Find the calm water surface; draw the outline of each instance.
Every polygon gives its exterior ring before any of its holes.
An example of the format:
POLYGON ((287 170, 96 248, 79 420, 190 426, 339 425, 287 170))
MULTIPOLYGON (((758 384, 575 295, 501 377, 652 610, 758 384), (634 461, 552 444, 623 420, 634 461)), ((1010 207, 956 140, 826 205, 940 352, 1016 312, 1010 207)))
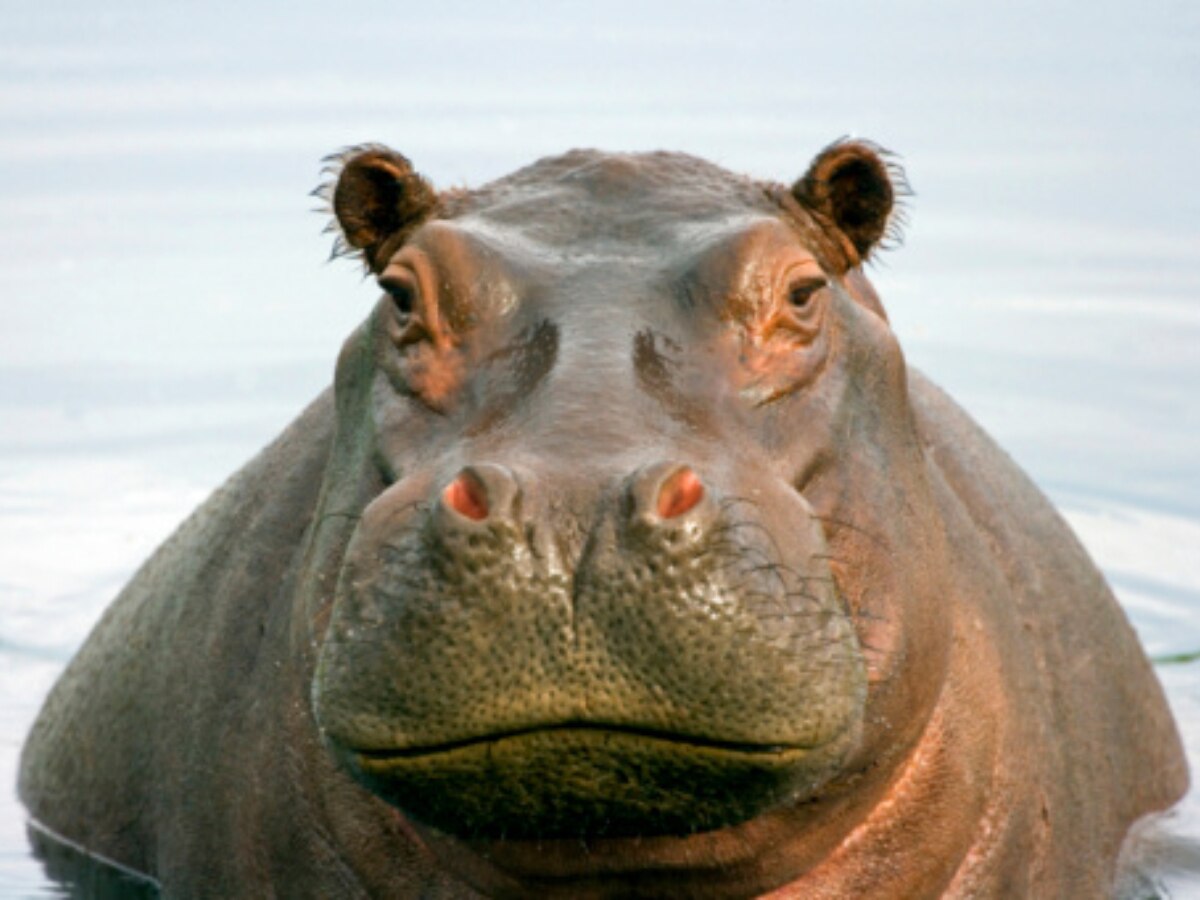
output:
MULTIPOLYGON (((916 191, 906 247, 883 260, 874 274, 911 361, 949 389, 1022 463, 1064 511, 1107 574, 1151 653, 1163 657, 1200 651, 1200 191, 1193 173, 1200 154, 1200 16, 1194 3, 956 4, 911 0, 878 10, 804 12, 791 4, 743 4, 738 15, 708 4, 502 5, 445 4, 415 12, 396 4, 342 18, 330 4, 295 4, 275 12, 246 7, 50 4, 0 6, 0 897, 58 896, 29 852, 13 785, 19 744, 52 681, 130 572, 217 483, 277 432, 329 379, 339 342, 365 313, 374 293, 349 264, 322 265, 329 246, 307 197, 321 156, 345 143, 381 139, 406 153, 441 186, 481 182, 545 154, 584 144, 613 149, 684 149, 757 176, 792 179, 827 141, 847 133, 869 137, 902 153, 916 191)), ((1200 759, 1200 662, 1159 666, 1197 770, 1200 759)), ((1200 840, 1200 811, 1193 793, 1168 824, 1181 840, 1200 840)), ((1200 898, 1197 876, 1168 868, 1160 874, 1164 895, 1200 898)))

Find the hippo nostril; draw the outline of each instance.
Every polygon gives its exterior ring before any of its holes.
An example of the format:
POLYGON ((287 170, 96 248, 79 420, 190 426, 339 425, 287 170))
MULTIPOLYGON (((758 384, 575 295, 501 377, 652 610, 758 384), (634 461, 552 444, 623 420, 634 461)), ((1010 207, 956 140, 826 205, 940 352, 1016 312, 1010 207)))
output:
POLYGON ((476 521, 482 521, 489 516, 489 506, 486 488, 480 479, 472 471, 464 469, 443 491, 442 500, 444 504, 466 518, 476 521))
POLYGON ((683 515, 696 506, 704 497, 705 492, 703 484, 694 471, 684 466, 664 481, 660 489, 657 502, 657 511, 660 518, 669 519, 683 515))
POLYGON ((684 546, 703 542, 719 516, 720 510, 711 487, 689 466, 675 461, 665 460, 639 469, 627 484, 628 538, 633 542, 629 545, 653 555, 663 552, 667 544, 673 547, 672 553, 684 546))

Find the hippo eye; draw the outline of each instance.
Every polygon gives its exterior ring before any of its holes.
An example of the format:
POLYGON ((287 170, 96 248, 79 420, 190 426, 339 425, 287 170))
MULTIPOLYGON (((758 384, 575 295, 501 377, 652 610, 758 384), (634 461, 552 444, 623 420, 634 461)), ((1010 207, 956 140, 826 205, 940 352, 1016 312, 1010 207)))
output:
POLYGON ((820 278, 807 279, 793 283, 789 288, 788 297, 789 304, 796 310, 806 310, 813 297, 818 291, 827 286, 827 280, 820 278))
POLYGON ((379 281, 380 287, 389 294, 400 317, 404 320, 412 314, 415 303, 415 288, 408 280, 387 278, 379 281))
POLYGON ((407 284, 396 284, 394 285, 384 285, 385 289, 392 299, 397 311, 403 316, 410 316, 413 310, 415 298, 412 286, 407 284))

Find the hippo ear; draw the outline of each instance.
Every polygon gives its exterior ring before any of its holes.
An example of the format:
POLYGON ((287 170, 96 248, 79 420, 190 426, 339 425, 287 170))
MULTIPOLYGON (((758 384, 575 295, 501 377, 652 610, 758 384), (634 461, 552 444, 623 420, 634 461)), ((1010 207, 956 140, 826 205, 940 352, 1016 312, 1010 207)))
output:
POLYGON ((336 180, 319 188, 315 193, 330 202, 342 238, 335 242, 333 257, 360 252, 367 266, 374 271, 380 271, 396 248, 423 222, 434 212, 438 204, 438 194, 429 182, 416 172, 407 158, 391 149, 377 145, 356 146, 328 158, 326 171, 334 175, 336 180))
POLYGON ((850 242, 857 258, 847 259, 848 268, 865 261, 874 248, 902 241, 899 227, 904 219, 897 200, 911 194, 902 169, 887 152, 867 142, 842 140, 828 147, 815 158, 806 174, 792 185, 792 194, 800 204, 824 222, 833 226, 850 242))

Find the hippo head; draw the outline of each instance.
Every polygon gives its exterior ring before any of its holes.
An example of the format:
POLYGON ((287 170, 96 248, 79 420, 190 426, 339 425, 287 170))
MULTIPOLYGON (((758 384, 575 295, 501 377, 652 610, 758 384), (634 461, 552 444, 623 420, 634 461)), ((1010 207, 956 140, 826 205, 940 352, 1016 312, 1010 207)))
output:
POLYGON ((384 294, 340 356, 336 381, 337 433, 318 528, 343 529, 336 561, 307 607, 319 652, 312 692, 317 721, 337 763, 402 816, 434 851, 472 859, 477 881, 602 879, 631 871, 668 871, 700 857, 743 871, 799 835, 820 853, 823 820, 846 816, 874 771, 910 750, 933 708, 948 643, 938 558, 945 553, 912 420, 902 354, 861 265, 886 237, 902 181, 897 168, 868 143, 841 142, 825 150, 793 186, 752 181, 686 155, 573 153, 545 160, 477 190, 438 193, 397 153, 371 145, 341 155, 330 197, 346 247, 361 254, 384 294))

